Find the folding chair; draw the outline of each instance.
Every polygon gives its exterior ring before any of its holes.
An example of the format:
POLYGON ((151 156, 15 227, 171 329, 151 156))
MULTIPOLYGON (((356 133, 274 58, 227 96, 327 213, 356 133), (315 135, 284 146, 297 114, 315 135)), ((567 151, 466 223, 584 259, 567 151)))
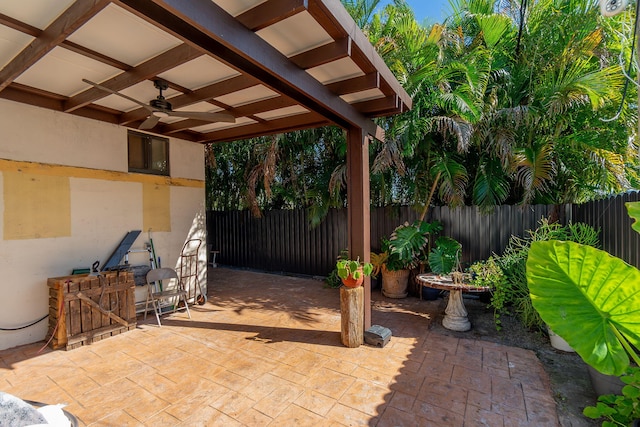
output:
POLYGON ((176 311, 179 301, 183 300, 189 319, 191 319, 187 301, 187 294, 182 281, 175 270, 171 268, 160 268, 150 270, 146 276, 148 288, 144 319, 146 320, 148 305, 151 300, 157 320, 159 326, 161 326, 160 315, 162 314, 160 302, 169 299, 175 299, 172 313, 176 311), (175 279, 175 287, 170 289, 165 288, 169 283, 165 282, 171 279, 175 279), (158 282, 164 280, 164 289, 157 290, 158 282))

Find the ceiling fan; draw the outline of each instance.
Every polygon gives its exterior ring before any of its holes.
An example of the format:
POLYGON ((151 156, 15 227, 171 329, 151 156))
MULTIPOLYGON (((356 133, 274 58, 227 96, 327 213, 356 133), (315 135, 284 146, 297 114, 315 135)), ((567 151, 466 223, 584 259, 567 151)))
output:
POLYGON ((200 120, 210 122, 222 122, 235 123, 235 117, 229 113, 219 112, 210 113, 208 112, 184 111, 173 111, 171 103, 170 104, 161 93, 168 88, 168 83, 161 79, 157 79, 153 80, 155 88, 159 89, 159 94, 156 98, 151 100, 146 104, 140 101, 99 84, 85 79, 81 79, 86 83, 106 92, 119 96, 137 104, 149 111, 150 113, 146 120, 141 123, 138 128, 144 130, 151 129, 157 125, 161 118, 172 116, 175 117, 200 120))

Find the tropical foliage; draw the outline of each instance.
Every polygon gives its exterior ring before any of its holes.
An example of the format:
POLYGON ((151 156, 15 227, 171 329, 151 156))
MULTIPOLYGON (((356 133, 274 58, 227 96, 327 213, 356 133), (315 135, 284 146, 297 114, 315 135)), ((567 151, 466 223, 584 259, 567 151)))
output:
MULTIPOLYGON (((620 376, 629 368, 631 359, 640 366, 640 356, 637 352, 640 347, 640 326, 637 320, 640 313, 640 270, 602 250, 572 242, 553 240, 545 242, 534 242, 529 252, 526 273, 533 305, 552 330, 563 338, 591 366, 604 374, 620 376)), ((640 202, 628 206, 636 208, 640 202)))
POLYGON ((599 231, 587 224, 581 223, 570 223, 565 226, 551 222, 543 217, 535 230, 528 230, 526 237, 511 236, 506 248, 501 255, 495 257, 495 261, 507 279, 495 285, 492 291, 491 305, 494 309, 494 317, 497 328, 501 328, 501 314, 512 313, 517 315, 525 327, 543 329, 544 324, 537 310, 533 307, 527 280, 527 261, 533 243, 555 240, 575 242, 579 244, 594 247, 600 247, 599 231))
MULTIPOLYGON (((627 97, 622 99, 633 21, 632 10, 612 18, 601 17, 595 0, 541 0, 535 1, 451 0, 451 15, 441 23, 420 25, 404 0, 395 0, 381 10, 380 0, 343 0, 344 5, 413 99, 413 109, 401 115, 378 120, 386 132, 386 141, 371 143, 371 201, 374 206, 408 204, 423 209, 423 220, 429 205, 476 205, 487 212, 498 204, 583 202, 607 194, 638 186, 638 146, 636 142, 636 84, 628 84, 627 97)), ((208 207, 212 209, 250 209, 258 216, 263 209, 303 207, 308 209, 313 223, 320 221, 330 208, 346 206, 346 144, 341 129, 324 128, 207 147, 210 163, 207 175, 208 207)))
POLYGON ((622 395, 614 395, 612 394, 599 396, 596 406, 587 406, 582 413, 588 417, 594 419, 604 419, 602 426, 606 427, 627 426, 633 425, 634 421, 640 419, 640 367, 631 367, 621 379, 625 386, 621 389, 622 395))

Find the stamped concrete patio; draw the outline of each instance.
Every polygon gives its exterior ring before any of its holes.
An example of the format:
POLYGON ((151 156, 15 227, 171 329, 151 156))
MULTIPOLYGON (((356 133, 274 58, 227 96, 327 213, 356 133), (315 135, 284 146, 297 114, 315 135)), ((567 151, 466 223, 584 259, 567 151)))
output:
POLYGON ((81 425, 94 426, 426 426, 559 426, 556 407, 544 368, 531 351, 481 341, 444 336, 430 330, 429 325, 441 304, 410 298, 392 301, 373 292, 373 323, 390 328, 394 336, 385 348, 365 346, 352 350, 340 344, 339 290, 326 288, 323 281, 218 268, 209 270, 209 299, 205 305, 192 307, 192 321, 183 313, 166 316, 160 329, 151 315, 134 330, 74 350, 62 351, 41 350, 43 342, 0 352, 0 390, 25 399, 49 403, 66 403, 81 425))

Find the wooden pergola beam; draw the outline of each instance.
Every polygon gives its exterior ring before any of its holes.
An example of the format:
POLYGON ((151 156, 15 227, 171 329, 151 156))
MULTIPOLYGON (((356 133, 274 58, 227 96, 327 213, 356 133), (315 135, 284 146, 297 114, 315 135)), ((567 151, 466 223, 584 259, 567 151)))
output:
MULTIPOLYGON (((120 91, 132 85, 148 79, 167 70, 196 58, 202 55, 201 51, 187 44, 181 44, 133 68, 129 71, 120 74, 99 84, 115 91, 120 91)), ((65 104, 64 112, 71 112, 95 101, 110 95, 109 93, 94 87, 92 87, 69 99, 65 104)))
POLYGON ((75 2, 64 12, 56 19, 37 37, 0 71, 0 91, 4 90, 11 83, 26 70, 33 65, 50 51, 61 43, 72 33, 79 28, 96 14, 111 2, 107 0, 84 0, 75 2))
POLYGON ((235 17, 240 22, 247 28, 253 31, 257 31, 282 21, 292 16, 304 11, 308 8, 308 0, 268 0, 235 17))
MULTIPOLYGON (((226 111, 237 117, 249 117, 258 122, 268 122, 268 120, 261 119, 255 115, 266 112, 298 105, 297 103, 286 97, 281 96, 246 104, 239 107, 222 107, 226 111)), ((168 133, 172 133, 176 131, 211 123, 193 119, 188 119, 175 122, 162 127, 162 131, 168 133)))
POLYGON ((304 52, 289 58, 291 61, 299 67, 305 70, 319 66, 344 58, 349 57, 351 53, 351 37, 344 37, 333 42, 304 52))
MULTIPOLYGON (((197 90, 167 99, 172 105, 174 109, 176 109, 221 96, 258 85, 260 83, 255 79, 245 75, 239 75, 223 81, 217 82, 197 90)), ((132 121, 139 120, 147 116, 149 112, 143 108, 138 108, 122 115, 122 119, 121 124, 126 124, 132 121)))
MULTIPOLYGON (((359 257, 361 262, 370 262, 370 187, 369 164, 369 136, 365 134, 358 128, 349 128, 347 132, 347 175, 348 179, 347 188, 348 223, 348 246, 350 259, 355 259, 359 257)), ((370 277, 365 277, 364 285, 364 331, 371 327, 371 294, 370 277)))
POLYGON ((339 95, 344 95, 372 89, 380 88, 380 74, 377 72, 351 78, 328 84, 327 87, 332 93, 339 95))
MULTIPOLYGON (((82 55, 119 69, 126 71, 132 68, 131 66, 122 62, 75 43, 68 40, 65 40, 58 44, 59 46, 82 55)), ((0 14, 0 24, 1 24, 31 36, 37 38, 42 36, 43 31, 35 27, 3 14, 0 14)))
POLYGON ((392 73, 385 64, 383 59, 377 53, 366 36, 360 31, 352 32, 353 20, 349 14, 337 0, 314 0, 309 2, 309 12, 335 40, 350 35, 353 39, 351 59, 361 67, 366 74, 376 71, 380 71, 381 86, 385 95, 397 94, 400 98, 400 102, 404 105, 403 109, 410 109, 412 105, 412 99, 405 91, 392 73))
POLYGON ((232 67, 253 76, 267 86, 280 93, 293 99, 309 110, 317 112, 328 120, 346 129, 354 126, 362 128, 367 134, 376 135, 376 125, 346 102, 337 97, 305 71, 299 68, 273 47, 226 12, 215 3, 209 0, 193 0, 186 2, 179 0, 165 0, 161 2, 150 0, 118 0, 118 2, 144 19, 163 28, 186 42, 202 48, 232 67))
POLYGON ((386 97, 352 103, 353 107, 364 114, 371 114, 375 116, 381 116, 388 112, 398 113, 402 112, 400 101, 397 96, 388 96, 386 97))
POLYGON ((227 128, 203 134, 200 142, 204 143, 230 141, 287 132, 324 126, 331 124, 327 119, 314 112, 310 112, 291 116, 275 119, 253 124, 227 128))

